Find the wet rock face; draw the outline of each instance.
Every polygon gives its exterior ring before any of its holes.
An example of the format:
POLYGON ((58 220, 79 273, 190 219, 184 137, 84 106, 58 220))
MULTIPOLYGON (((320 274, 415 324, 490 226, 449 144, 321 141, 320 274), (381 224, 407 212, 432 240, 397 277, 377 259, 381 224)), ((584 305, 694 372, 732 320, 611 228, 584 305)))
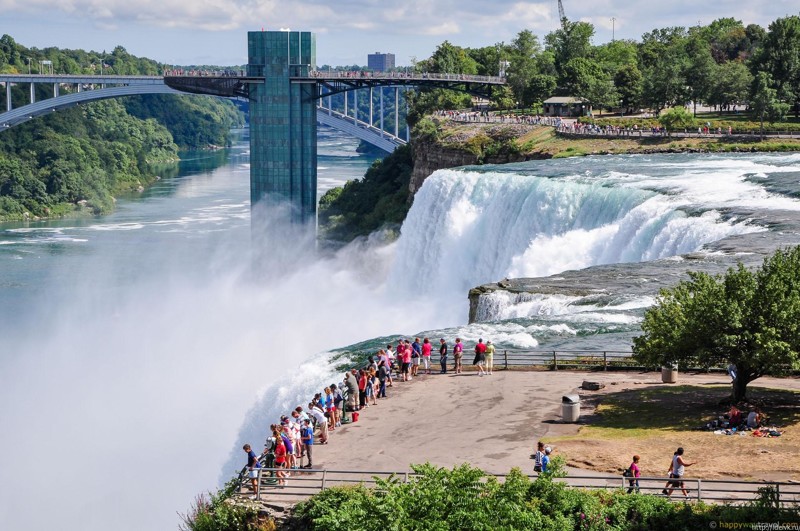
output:
POLYGON ((479 162, 477 155, 454 147, 446 147, 436 143, 422 140, 423 141, 413 143, 413 154, 414 166, 409 184, 410 198, 421 188, 425 179, 437 170, 475 164, 479 162))

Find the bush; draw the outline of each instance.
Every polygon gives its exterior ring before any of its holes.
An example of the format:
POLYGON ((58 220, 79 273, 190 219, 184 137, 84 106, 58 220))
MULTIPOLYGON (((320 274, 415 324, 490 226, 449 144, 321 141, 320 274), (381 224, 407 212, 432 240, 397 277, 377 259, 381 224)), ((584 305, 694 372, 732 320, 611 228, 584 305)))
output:
POLYGON ((374 490, 359 486, 328 489, 297 506, 292 523, 298 529, 321 530, 512 530, 522 529, 565 530, 589 530, 612 529, 622 531, 652 531, 682 529, 708 529, 711 522, 786 522, 796 520, 796 513, 775 508, 774 494, 766 491, 758 501, 744 507, 674 503, 665 498, 640 494, 626 495, 622 489, 612 491, 575 489, 553 479, 562 472, 558 460, 552 473, 540 475, 533 481, 516 468, 511 471, 503 483, 466 464, 449 470, 428 464, 411 467, 416 474, 406 484, 395 478, 378 481, 374 490))

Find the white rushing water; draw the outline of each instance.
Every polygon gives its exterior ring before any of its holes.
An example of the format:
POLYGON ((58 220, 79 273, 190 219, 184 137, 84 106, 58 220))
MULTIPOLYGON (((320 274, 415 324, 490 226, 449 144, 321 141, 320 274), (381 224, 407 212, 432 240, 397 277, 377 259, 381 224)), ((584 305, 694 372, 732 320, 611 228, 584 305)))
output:
MULTIPOLYGON (((718 211, 680 195, 670 195, 632 186, 613 186, 610 179, 561 179, 505 172, 462 170, 442 170, 429 177, 416 197, 403 229, 396 253, 398 257, 390 282, 425 292, 430 291, 465 292, 473 286, 507 277, 535 277, 602 264, 646 261, 699 250, 703 245, 730 235, 762 230, 743 221, 722 221, 718 211), (689 217, 685 212, 686 207, 707 208, 703 214, 689 217)), ((715 187, 722 192, 728 184, 720 180, 715 187)), ((708 198, 714 198, 717 190, 707 190, 708 198)))

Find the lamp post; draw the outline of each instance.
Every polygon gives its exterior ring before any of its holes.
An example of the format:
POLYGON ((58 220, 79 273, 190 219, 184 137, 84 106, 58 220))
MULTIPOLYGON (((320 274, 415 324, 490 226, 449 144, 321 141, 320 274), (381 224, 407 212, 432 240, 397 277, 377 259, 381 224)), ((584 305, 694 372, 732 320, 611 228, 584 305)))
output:
POLYGON ((30 76, 31 74, 31 59, 29 56, 27 59, 28 67, 28 72, 30 76))
POLYGON ((620 113, 621 117, 625 117, 624 116, 623 99, 620 99, 619 103, 620 109, 620 113))
POLYGON ((615 40, 615 17, 613 17, 611 18, 612 24, 612 42, 616 41, 615 40))

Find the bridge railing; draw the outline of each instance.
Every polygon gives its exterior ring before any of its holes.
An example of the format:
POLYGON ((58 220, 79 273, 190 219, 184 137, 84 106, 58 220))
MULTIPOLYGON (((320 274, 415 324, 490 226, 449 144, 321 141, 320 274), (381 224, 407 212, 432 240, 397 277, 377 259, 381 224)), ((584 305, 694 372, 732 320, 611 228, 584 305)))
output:
POLYGON ((484 83, 505 84, 505 78, 494 76, 486 76, 462 74, 434 73, 379 72, 357 71, 327 71, 313 70, 309 73, 309 77, 327 79, 351 79, 355 80, 362 79, 390 79, 424 81, 424 80, 445 81, 460 81, 480 83, 484 83))
MULTIPOLYGON (((406 483, 419 475, 411 471, 386 471, 307 469, 261 468, 258 472, 256 499, 297 501, 308 498, 327 488, 348 485, 362 485, 369 488, 377 487, 379 480, 394 480, 406 483), (289 474, 284 485, 280 485, 276 475, 278 471, 289 474)), ((800 507, 800 484, 787 482, 701 479, 703 478, 681 478, 688 495, 685 499, 679 487, 672 492, 677 495, 673 499, 677 501, 693 500, 709 503, 742 504, 758 500, 766 487, 773 490, 781 507, 800 507)), ((571 488, 613 490, 634 488, 639 494, 660 495, 670 479, 664 477, 635 477, 635 486, 631 484, 632 479, 618 475, 567 475, 553 480, 564 483, 571 488)), ((503 483, 509 475, 488 473, 481 481, 487 481, 490 476, 503 483)), ((538 475, 528 475, 528 479, 535 480, 538 475)))

